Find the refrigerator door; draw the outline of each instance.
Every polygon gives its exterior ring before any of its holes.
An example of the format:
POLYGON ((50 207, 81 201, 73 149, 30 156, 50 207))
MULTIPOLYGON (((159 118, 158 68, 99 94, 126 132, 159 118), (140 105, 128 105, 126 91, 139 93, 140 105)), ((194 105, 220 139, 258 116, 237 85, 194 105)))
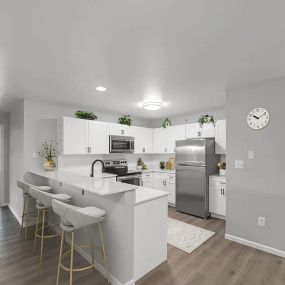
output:
POLYGON ((177 163, 176 168, 176 210, 187 213, 193 215, 205 218, 207 217, 207 196, 206 171, 206 167, 202 165, 198 166, 190 166, 186 164, 182 163, 177 163))
POLYGON ((177 141, 176 142, 176 147, 175 152, 176 158, 176 162, 179 163, 198 164, 205 165, 206 157, 206 140, 204 139, 187 139, 189 140, 177 141))

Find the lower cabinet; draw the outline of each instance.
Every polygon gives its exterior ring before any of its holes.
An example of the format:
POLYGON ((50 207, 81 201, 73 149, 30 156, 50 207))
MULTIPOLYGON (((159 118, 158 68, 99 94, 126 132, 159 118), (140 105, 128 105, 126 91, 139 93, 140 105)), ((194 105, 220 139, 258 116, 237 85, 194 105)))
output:
POLYGON ((169 204, 174 205, 175 205, 176 201, 175 196, 175 174, 169 173, 163 173, 155 172, 154 175, 154 187, 152 188, 167 192, 169 193, 168 200, 169 204))
POLYGON ((145 187, 150 188, 154 188, 154 184, 153 173, 151 172, 147 173, 143 173, 142 176, 142 186, 145 187))
POLYGON ((212 214, 217 215, 224 217, 226 216, 226 177, 213 176, 209 178, 209 210, 212 214))

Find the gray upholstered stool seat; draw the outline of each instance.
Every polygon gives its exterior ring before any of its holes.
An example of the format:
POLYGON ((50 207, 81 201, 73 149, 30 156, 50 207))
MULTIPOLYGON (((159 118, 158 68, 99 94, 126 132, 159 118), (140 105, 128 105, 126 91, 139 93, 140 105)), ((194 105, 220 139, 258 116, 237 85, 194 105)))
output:
POLYGON ((59 284, 59 279, 60 269, 70 272, 70 284, 72 284, 72 276, 73 272, 81 271, 93 268, 95 270, 95 264, 94 249, 99 249, 103 255, 104 259, 106 274, 108 281, 109 281, 107 261, 104 245, 103 238, 101 223, 106 219, 106 212, 103 210, 96 207, 79 207, 67 204, 57 200, 53 200, 52 205, 53 211, 61 217, 60 226, 62 230, 61 244, 60 251, 59 259, 57 280, 57 284, 59 284), (87 266, 78 268, 73 268, 74 242, 74 237, 75 231, 78 229, 89 226, 91 231, 91 240, 90 245, 83 245, 75 246, 78 248, 83 247, 92 249, 92 263, 87 266), (93 225, 99 224, 100 235, 102 247, 94 244, 93 239, 93 225), (63 248, 64 238, 66 232, 71 233, 71 249, 63 254, 62 252, 63 248), (62 259, 69 254, 70 252, 70 267, 63 266, 62 259))
POLYGON ((44 239, 48 238, 52 238, 58 236, 58 234, 48 234, 50 235, 45 234, 45 230, 49 225, 48 223, 46 226, 47 219, 46 214, 50 214, 51 207, 52 203, 52 200, 58 200, 63 201, 67 203, 71 203, 72 197, 66 194, 55 194, 42 191, 37 188, 38 187, 31 186, 29 189, 28 193, 35 199, 36 199, 36 206, 38 210, 38 215, 36 228, 35 233, 34 246, 34 250, 35 250, 37 238, 41 239, 41 246, 40 263, 42 262, 43 254, 43 247, 44 239), (40 217, 42 221, 41 227, 39 227, 40 217))
MULTIPOLYGON (((17 185, 23 192, 23 209, 22 214, 21 233, 23 230, 24 226, 24 222, 27 223, 28 221, 32 221, 37 219, 33 217, 31 217, 31 215, 33 212, 34 211, 30 211, 30 201, 32 197, 30 196, 29 192, 29 188, 32 186, 42 191, 49 192, 52 190, 52 187, 48 186, 36 186, 28 183, 21 180, 17 180, 17 185)), ((28 225, 26 223, 25 225, 25 239, 26 241, 28 225)))

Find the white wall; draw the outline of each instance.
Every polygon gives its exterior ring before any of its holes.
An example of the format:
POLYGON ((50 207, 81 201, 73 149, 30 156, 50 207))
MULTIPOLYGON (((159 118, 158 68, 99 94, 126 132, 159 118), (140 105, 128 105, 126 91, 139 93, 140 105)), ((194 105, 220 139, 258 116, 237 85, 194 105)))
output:
POLYGON ((227 91, 226 95, 227 107, 227 175, 227 221, 226 234, 283 251, 285 251, 285 229, 284 225, 285 209, 284 164, 285 159, 284 146, 285 137, 284 128, 285 79, 258 82, 243 88, 227 91), (270 121, 267 127, 261 130, 253 130, 248 127, 246 119, 249 112, 256 107, 265 107, 270 113, 270 121), (234 164, 235 160, 245 160, 245 169, 235 169, 234 164), (259 227, 257 224, 258 217, 266 217, 266 227, 259 227), (247 152, 250 150, 255 151, 255 159, 251 160, 247 160, 247 152))
POLYGON ((22 194, 21 190, 17 186, 17 179, 23 177, 24 163, 24 101, 20 100, 13 105, 11 109, 10 116, 10 127, 9 150, 9 207, 13 210, 19 220, 22 210, 22 194))
POLYGON ((2 205, 8 203, 9 199, 9 114, 7 113, 0 112, 0 125, 2 125, 4 129, 3 132, 4 138, 3 142, 4 144, 4 155, 3 153, 4 165, 3 173, 4 181, 4 189, 2 189, 1 197, 0 201, 2 202, 2 205))
MULTIPOLYGON (((205 115, 206 114, 213 115, 215 119, 216 120, 225 119, 226 117, 226 111, 225 107, 220 107, 222 108, 203 110, 186 114, 185 114, 174 116, 167 117, 171 120, 172 125, 177 125, 189 123, 196 123, 201 115, 201 114, 205 115)), ((156 119, 151 122, 151 127, 161 127, 162 125, 162 120, 164 119, 156 119)))

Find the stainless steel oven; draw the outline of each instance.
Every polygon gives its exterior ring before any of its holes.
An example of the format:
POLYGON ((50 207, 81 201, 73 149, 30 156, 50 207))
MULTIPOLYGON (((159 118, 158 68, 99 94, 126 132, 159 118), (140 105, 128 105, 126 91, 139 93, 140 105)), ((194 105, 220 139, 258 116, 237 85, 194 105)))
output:
POLYGON ((117 176, 117 181, 120 182, 134 185, 139 186, 143 185, 142 184, 142 175, 140 174, 129 174, 131 175, 117 176))
POLYGON ((110 153, 133 153, 134 151, 134 137, 124 136, 118 136, 110 135, 110 139, 109 143, 110 153))

